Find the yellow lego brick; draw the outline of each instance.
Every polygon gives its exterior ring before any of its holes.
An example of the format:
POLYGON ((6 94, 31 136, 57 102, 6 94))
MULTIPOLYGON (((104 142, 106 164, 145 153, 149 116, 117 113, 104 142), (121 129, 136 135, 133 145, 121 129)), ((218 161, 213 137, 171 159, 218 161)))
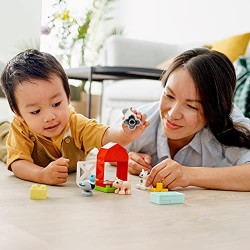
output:
POLYGON ((159 192, 163 189, 163 183, 157 183, 156 187, 156 191, 159 192))
POLYGON ((45 200, 47 197, 47 186, 45 185, 32 184, 32 185, 30 189, 30 199, 41 200, 45 200))
POLYGON ((168 192, 168 189, 163 188, 163 183, 157 183, 156 186, 156 188, 149 188, 149 191, 152 192, 168 192))

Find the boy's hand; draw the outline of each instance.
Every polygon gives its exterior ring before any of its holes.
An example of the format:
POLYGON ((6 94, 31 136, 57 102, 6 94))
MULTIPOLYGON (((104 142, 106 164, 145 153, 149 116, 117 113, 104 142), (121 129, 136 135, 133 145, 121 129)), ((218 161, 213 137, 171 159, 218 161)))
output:
POLYGON ((64 184, 67 180, 68 175, 69 159, 63 158, 62 157, 52 162, 46 167, 42 170, 42 177, 43 183, 51 185, 64 184))
POLYGON ((151 164, 151 156, 150 156, 147 154, 132 152, 130 152, 129 155, 129 159, 128 163, 129 167, 129 172, 134 175, 138 175, 141 173, 142 169, 149 172, 150 174, 151 168, 152 168, 150 164, 151 164))
POLYGON ((146 114, 141 114, 142 113, 132 108, 126 112, 130 112, 127 118, 126 113, 124 115, 123 122, 122 126, 125 133, 125 134, 133 140, 140 137, 143 133, 145 129, 149 124, 149 121, 146 121, 146 114), (132 117, 132 118, 129 122, 129 118, 132 117))

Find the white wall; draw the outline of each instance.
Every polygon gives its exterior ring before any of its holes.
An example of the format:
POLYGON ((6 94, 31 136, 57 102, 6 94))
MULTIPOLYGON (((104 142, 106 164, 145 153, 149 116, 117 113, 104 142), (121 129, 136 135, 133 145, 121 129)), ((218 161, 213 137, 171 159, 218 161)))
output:
POLYGON ((198 41, 214 41, 232 35, 250 31, 250 0, 118 0, 118 10, 116 20, 116 24, 122 24, 125 28, 125 36, 137 39, 164 42, 169 42, 180 43, 198 41))
POLYGON ((42 0, 0 0, 0 29, 1 33, 0 44, 0 57, 5 61, 6 61, 13 57, 17 53, 30 47, 39 46, 40 36, 41 15, 42 5, 42 0))
MULTIPOLYGON (((223 38, 231 35, 250 31, 250 0, 117 0, 116 4, 118 8, 115 21, 116 25, 123 25, 125 28, 125 36, 138 39, 165 42, 176 42, 180 43, 196 41, 211 41, 223 38)), ((39 44, 42 3, 46 0, 0 0, 0 29, 1 33, 0 46, 0 57, 6 61, 22 50, 27 48, 26 44, 39 44)), ((75 0, 67 0, 73 3, 75 0)))

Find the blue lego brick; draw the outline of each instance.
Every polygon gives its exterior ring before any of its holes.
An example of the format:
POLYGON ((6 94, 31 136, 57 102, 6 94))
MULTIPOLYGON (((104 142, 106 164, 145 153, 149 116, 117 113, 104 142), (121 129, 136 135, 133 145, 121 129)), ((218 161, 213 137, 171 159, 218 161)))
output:
POLYGON ((185 195, 182 193, 171 191, 167 192, 150 192, 150 200, 152 203, 161 204, 180 204, 184 203, 185 195))

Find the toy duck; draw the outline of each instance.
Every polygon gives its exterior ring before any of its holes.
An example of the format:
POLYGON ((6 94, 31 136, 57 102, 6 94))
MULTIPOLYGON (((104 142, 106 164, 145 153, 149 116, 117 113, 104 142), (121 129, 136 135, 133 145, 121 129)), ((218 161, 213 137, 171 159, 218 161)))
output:
POLYGON ((87 197, 91 196, 93 195, 93 191, 92 191, 95 187, 95 181, 96 179, 94 174, 91 174, 89 178, 89 180, 83 180, 83 181, 79 183, 79 185, 82 191, 82 194, 87 197))

